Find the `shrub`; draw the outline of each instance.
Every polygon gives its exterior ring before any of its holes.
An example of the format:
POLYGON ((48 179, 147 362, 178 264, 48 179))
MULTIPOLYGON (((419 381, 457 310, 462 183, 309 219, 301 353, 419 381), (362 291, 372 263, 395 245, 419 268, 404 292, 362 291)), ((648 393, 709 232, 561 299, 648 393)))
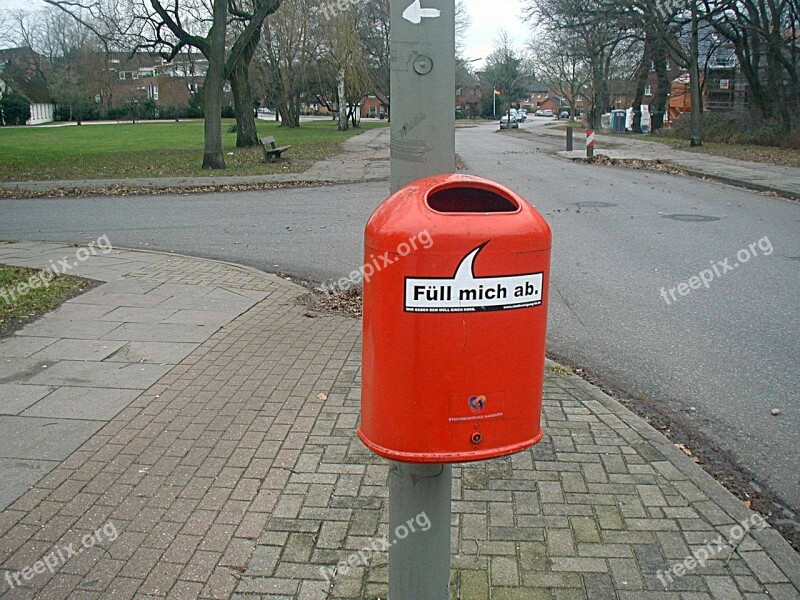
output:
MULTIPOLYGON (((701 122, 701 137, 703 141, 721 143, 744 144, 766 146, 780 146, 790 148, 800 148, 800 130, 786 131, 781 124, 760 120, 748 113, 704 113, 701 122)), ((667 137, 687 139, 691 136, 690 113, 684 113, 678 120, 673 123, 671 128, 662 130, 659 134, 667 137)))
POLYGON ((235 111, 233 106, 227 105, 229 106, 224 106, 222 109, 222 117, 225 118, 235 118, 235 111))
POLYGON ((0 114, 2 121, 5 125, 24 125, 31 116, 29 102, 20 94, 12 92, 4 95, 0 101, 0 114))

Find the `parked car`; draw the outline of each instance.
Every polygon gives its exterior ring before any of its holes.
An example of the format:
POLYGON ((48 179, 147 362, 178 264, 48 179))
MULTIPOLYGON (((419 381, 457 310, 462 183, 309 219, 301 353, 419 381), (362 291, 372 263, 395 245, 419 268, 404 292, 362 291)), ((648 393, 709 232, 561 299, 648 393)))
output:
POLYGON ((558 117, 561 119, 568 119, 570 116, 570 112, 567 110, 562 110, 558 117))
POLYGON ((509 117, 508 115, 503 116, 500 121, 500 129, 519 129, 519 124, 515 116, 513 114, 509 117))
POLYGON ((539 109, 535 111, 534 115, 537 117, 543 117, 544 115, 544 110, 539 109))
POLYGON ((518 111, 517 114, 517 118, 518 122, 524 123, 527 119, 527 115, 526 112, 518 111))
POLYGON ((553 117, 554 115, 553 111, 549 109, 547 109, 543 111, 543 115, 541 116, 548 117, 553 117))

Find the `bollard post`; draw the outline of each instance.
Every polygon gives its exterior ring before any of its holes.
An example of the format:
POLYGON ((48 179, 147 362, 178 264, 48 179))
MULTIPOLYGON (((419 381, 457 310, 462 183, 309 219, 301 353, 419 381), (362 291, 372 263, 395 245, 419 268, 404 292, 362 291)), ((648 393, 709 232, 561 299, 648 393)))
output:
POLYGON ((573 151, 573 136, 574 128, 571 126, 567 126, 566 131, 566 151, 573 151))
POLYGON ((595 134, 594 130, 586 130, 586 157, 591 160, 594 156, 595 142, 595 134))

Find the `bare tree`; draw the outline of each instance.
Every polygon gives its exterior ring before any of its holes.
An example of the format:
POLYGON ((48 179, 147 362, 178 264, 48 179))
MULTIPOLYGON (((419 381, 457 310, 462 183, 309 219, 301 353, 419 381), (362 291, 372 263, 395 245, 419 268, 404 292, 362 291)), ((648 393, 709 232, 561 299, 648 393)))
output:
POLYGON ((626 5, 609 3, 601 6, 600 0, 588 6, 583 0, 527 0, 526 15, 529 20, 538 21, 547 32, 569 32, 576 43, 575 50, 588 66, 591 84, 591 100, 588 115, 589 126, 593 128, 600 124, 600 114, 610 106, 609 74, 623 42, 630 36, 630 28, 625 18, 626 5))
POLYGON ((320 51, 321 41, 319 15, 316 4, 310 0, 285 0, 280 10, 270 17, 264 29, 264 39, 259 49, 258 61, 267 82, 272 91, 278 112, 285 127, 299 127, 300 107, 304 97, 309 91, 310 73, 316 66, 320 51))
POLYGON ((529 45, 534 56, 538 80, 545 84, 570 104, 570 115, 574 117, 577 113, 577 99, 580 94, 584 93, 591 80, 590 71, 581 48, 581 41, 568 31, 555 30, 544 32, 529 45))

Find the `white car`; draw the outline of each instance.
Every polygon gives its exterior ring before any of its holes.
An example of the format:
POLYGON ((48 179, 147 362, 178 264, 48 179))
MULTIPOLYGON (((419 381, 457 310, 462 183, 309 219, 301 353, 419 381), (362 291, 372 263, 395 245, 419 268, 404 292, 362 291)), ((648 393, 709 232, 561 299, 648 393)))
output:
POLYGON ((554 115, 553 111, 549 109, 543 111, 543 115, 541 116, 548 117, 553 117, 554 115))
POLYGON ((509 116, 505 115, 501 118, 500 123, 500 129, 518 129, 519 125, 517 119, 513 113, 510 117, 510 126, 509 123, 509 116))

